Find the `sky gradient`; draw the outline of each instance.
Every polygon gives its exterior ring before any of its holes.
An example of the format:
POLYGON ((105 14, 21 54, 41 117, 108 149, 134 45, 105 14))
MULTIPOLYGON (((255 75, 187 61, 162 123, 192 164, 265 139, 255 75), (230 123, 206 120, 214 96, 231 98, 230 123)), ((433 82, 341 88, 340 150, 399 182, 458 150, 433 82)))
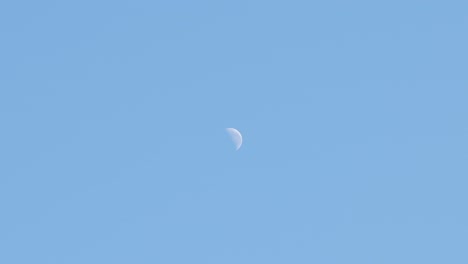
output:
POLYGON ((149 263, 174 264, 281 264, 285 263, 408 264, 468 264, 468 121, 468 33, 468 1, 203 1, 27 1, 2 1, 0 12, 0 263, 16 264, 149 263), (236 128, 243 134, 243 146, 236 152, 225 128, 236 128))

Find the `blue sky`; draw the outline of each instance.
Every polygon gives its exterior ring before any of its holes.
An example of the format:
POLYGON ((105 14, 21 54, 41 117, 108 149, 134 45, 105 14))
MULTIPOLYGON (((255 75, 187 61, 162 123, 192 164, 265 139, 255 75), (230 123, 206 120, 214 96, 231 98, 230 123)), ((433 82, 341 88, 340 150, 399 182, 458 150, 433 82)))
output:
POLYGON ((468 119, 468 48, 467 1, 138 1, 5 1, 0 4, 0 218, 0 263, 115 263, 226 263, 323 263, 427 263, 468 263, 468 191, 468 119), (242 132, 245 144, 236 152, 224 129, 233 126, 242 132))

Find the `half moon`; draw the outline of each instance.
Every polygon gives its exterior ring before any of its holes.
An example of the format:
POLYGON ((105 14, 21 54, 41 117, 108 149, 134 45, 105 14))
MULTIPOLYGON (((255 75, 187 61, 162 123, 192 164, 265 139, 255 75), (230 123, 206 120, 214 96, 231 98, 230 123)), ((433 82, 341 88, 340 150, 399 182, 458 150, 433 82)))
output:
POLYGON ((242 136, 240 132, 237 129, 233 128, 226 128, 226 130, 231 138, 231 139, 235 145, 237 151, 241 146, 242 144, 242 136))

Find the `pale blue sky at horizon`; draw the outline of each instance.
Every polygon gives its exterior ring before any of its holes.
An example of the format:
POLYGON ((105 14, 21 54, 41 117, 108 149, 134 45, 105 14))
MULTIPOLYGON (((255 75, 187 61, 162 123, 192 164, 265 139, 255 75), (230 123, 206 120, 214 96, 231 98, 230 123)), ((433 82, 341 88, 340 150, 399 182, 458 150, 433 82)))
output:
POLYGON ((468 1, 147 1, 24 1, 5 1, 0 4, 0 218, 0 264, 158 263, 235 264, 282 263, 411 264, 468 263, 468 162, 468 50, 468 1), (237 152, 225 130, 229 126, 240 130, 245 141, 237 152))

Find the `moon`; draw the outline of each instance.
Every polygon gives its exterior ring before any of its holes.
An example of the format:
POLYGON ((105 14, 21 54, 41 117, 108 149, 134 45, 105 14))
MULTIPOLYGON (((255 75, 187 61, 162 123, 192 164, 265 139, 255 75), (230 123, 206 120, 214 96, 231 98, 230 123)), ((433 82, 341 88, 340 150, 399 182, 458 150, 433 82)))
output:
POLYGON ((241 147, 243 139, 241 134, 237 129, 233 128, 226 128, 227 133, 228 133, 231 138, 231 139, 235 145, 237 151, 240 147, 241 147))

